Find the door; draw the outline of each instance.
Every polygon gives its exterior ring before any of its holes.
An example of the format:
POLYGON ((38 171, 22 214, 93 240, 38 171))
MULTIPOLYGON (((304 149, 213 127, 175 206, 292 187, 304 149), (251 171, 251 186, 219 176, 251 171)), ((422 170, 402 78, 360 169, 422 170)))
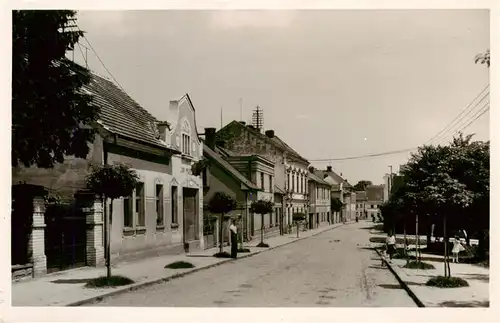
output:
POLYGON ((183 234, 185 243, 197 240, 197 196, 198 190, 186 188, 183 188, 183 234))

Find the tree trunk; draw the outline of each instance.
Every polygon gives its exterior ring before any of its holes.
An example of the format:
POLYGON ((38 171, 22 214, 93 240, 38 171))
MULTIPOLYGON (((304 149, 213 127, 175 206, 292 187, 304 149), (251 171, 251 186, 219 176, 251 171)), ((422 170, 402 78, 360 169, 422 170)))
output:
POLYGON ((446 216, 447 215, 443 216, 443 230, 444 250, 444 275, 445 277, 449 277, 448 255, 448 242, 446 228, 446 216))
POLYGON ((264 238, 264 214, 261 214, 261 244, 263 244, 264 238))
POLYGON ((222 253, 223 251, 223 221, 224 213, 221 213, 219 216, 219 252, 222 253))
POLYGON ((406 257, 406 263, 408 266, 409 262, 409 255, 407 251, 407 243, 406 228, 406 224, 405 222, 403 226, 404 234, 404 253, 406 257))
POLYGON ((299 222, 296 222, 297 230, 297 238, 299 238, 299 222))
MULTIPOLYGON (((110 241, 111 235, 110 233, 111 229, 111 225, 110 218, 113 213, 113 199, 111 199, 111 201, 109 209, 109 214, 105 214, 106 232, 105 234, 106 238, 106 249, 105 247, 106 255, 106 261, 107 275, 108 279, 112 275, 111 270, 111 262, 110 241)), ((105 201, 107 200, 106 198, 105 201)))
POLYGON ((419 236, 419 232, 418 228, 419 224, 419 220, 418 213, 416 213, 416 250, 415 248, 416 254, 416 261, 419 262, 420 262, 419 249, 419 240, 420 240, 419 236))

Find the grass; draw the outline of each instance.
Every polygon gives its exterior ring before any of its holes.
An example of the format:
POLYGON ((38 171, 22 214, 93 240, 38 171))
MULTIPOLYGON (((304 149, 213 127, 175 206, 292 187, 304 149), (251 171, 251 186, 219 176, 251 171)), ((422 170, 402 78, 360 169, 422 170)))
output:
POLYGON ((195 266, 191 263, 183 261, 176 261, 165 266, 164 268, 173 269, 183 269, 194 268, 195 266))
POLYGON ((435 269, 435 267, 431 264, 419 261, 411 261, 407 264, 405 264, 404 268, 413 269, 423 269, 421 270, 435 269))
POLYGON ((461 278, 457 277, 450 277, 439 276, 431 278, 428 282, 427 280, 426 286, 436 287, 441 288, 454 288, 465 287, 469 286, 468 282, 465 280, 461 278))
POLYGON ((262 243, 260 243, 255 247, 263 248, 267 248, 270 246, 266 243, 260 242, 262 243))
POLYGON ((214 257, 219 258, 231 258, 231 255, 227 252, 223 251, 225 252, 219 252, 213 255, 214 257))
POLYGON ((95 278, 88 281, 84 286, 88 288, 98 288, 115 287, 128 285, 134 283, 134 281, 126 277, 122 276, 113 276, 109 277, 105 276, 100 276, 102 277, 95 278))

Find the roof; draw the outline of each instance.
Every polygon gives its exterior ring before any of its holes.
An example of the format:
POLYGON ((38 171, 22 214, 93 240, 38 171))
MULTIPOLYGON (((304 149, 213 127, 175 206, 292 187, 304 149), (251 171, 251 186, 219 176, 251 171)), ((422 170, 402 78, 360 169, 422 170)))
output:
POLYGON ((338 174, 332 170, 333 171, 321 170, 316 170, 315 173, 317 176, 321 176, 321 178, 326 178, 324 177, 328 176, 332 177, 336 182, 340 183, 344 183, 344 186, 347 187, 351 187, 351 185, 348 181, 338 174))
POLYGON ((309 164, 309 162, 297 152, 276 135, 272 139, 263 134, 257 129, 253 129, 235 120, 234 120, 228 124, 217 132, 219 133, 226 128, 231 127, 235 125, 250 132, 258 137, 262 140, 271 144, 278 148, 287 152, 292 156, 305 162, 309 164))
POLYGON ((166 145, 158 138, 156 130, 156 123, 160 122, 121 89, 112 82, 95 74, 92 73, 90 83, 83 88, 92 94, 94 103, 100 107, 100 113, 99 118, 104 126, 113 133, 155 146, 167 149, 166 145))
POLYGON ((364 191, 357 191, 355 192, 356 194, 356 200, 360 201, 364 200, 362 201, 366 200, 366 192, 364 191))
POLYGON ((331 186, 328 182, 324 181, 321 177, 319 177, 313 173, 309 172, 308 175, 309 180, 324 185, 331 186))
POLYGON ((260 190, 260 188, 255 185, 236 169, 217 153, 211 149, 207 145, 203 145, 204 155, 213 160, 221 167, 237 180, 249 188, 256 190, 260 190))
POLYGON ((275 193, 283 194, 284 195, 285 193, 286 192, 277 185, 274 185, 274 189, 275 193))
POLYGON ((382 185, 373 185, 371 186, 367 186, 365 190, 366 192, 367 200, 370 201, 376 201, 383 200, 384 192, 384 186, 382 185))

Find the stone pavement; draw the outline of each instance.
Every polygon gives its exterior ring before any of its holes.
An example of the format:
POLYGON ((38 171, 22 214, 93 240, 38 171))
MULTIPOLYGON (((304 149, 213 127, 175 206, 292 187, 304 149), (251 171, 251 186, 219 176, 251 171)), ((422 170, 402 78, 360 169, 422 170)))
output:
MULTIPOLYGON (((394 272, 405 285, 425 307, 489 307, 489 269, 481 266, 472 264, 452 263, 450 265, 452 276, 463 278, 469 283, 469 287, 453 288, 445 288, 429 287, 425 285, 428 280, 433 277, 439 276, 444 274, 444 266, 443 257, 422 253, 421 256, 425 262, 433 265, 436 269, 422 270, 403 268, 406 263, 406 259, 393 259, 391 264, 389 264, 394 272)), ((381 245, 372 242, 372 246, 381 245)), ((403 247, 403 245, 398 245, 398 247, 403 247)), ((380 236, 379 232, 376 236, 380 236)), ((415 247, 410 245, 410 248, 415 247)))
MULTIPOLYGON (((183 275, 221 264, 233 259, 218 259, 210 256, 218 251, 217 247, 195 254, 169 255, 144 259, 137 261, 119 263, 113 266, 112 274, 125 276, 135 281, 132 285, 114 288, 94 289, 85 288, 84 284, 89 280, 106 274, 105 267, 87 267, 50 274, 36 279, 12 283, 12 306, 69 306, 82 305, 96 298, 111 294, 123 292, 159 282, 179 277, 183 275), (165 269, 164 266, 175 261, 189 261, 196 267, 192 269, 165 269)), ((317 229, 300 232, 300 238, 296 239, 296 233, 266 238, 265 242, 269 244, 271 248, 256 248, 255 245, 260 242, 257 238, 244 246, 252 252, 239 254, 239 258, 245 258, 299 240, 306 238, 337 227, 343 224, 324 225, 317 229)), ((224 250, 229 251, 227 246, 224 250)))

